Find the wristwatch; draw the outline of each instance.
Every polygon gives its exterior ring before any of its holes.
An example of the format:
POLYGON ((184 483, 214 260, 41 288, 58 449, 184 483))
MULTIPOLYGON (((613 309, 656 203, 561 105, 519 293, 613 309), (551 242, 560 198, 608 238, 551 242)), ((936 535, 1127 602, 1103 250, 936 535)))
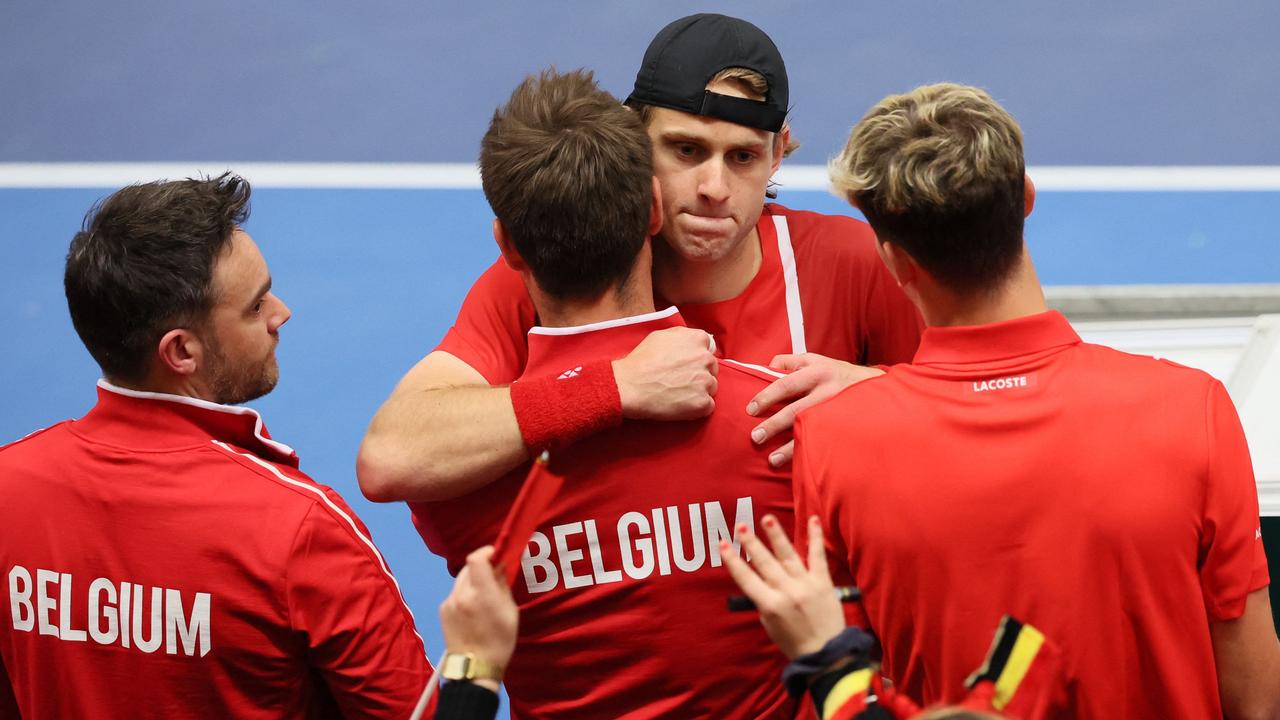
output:
POLYGON ((501 682, 503 667, 488 662, 471 653, 463 652, 446 652, 441 664, 440 672, 443 678, 452 681, 469 681, 477 679, 488 679, 501 682))

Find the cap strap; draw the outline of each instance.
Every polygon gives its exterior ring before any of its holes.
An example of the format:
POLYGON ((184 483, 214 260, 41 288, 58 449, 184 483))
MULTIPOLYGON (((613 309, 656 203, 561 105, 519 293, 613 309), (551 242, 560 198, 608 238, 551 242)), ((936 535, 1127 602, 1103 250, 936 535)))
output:
POLYGON ((698 114, 713 117, 749 127, 776 133, 782 129, 786 116, 786 111, 775 108, 763 102, 740 97, 721 94, 706 90, 698 114))

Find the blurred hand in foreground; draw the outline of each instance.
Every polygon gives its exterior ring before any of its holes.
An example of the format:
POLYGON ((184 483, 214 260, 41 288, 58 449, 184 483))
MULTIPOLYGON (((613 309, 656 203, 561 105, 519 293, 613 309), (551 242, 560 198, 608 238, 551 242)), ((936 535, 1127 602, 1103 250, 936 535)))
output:
POLYGON ((749 564, 735 553, 728 542, 721 541, 720 551, 729 572, 742 590, 756 605, 767 633, 789 658, 818 651, 845 627, 844 613, 835 592, 828 569, 821 525, 816 516, 808 520, 808 565, 803 562, 774 515, 766 515, 762 520, 765 534, 772 546, 772 551, 744 525, 738 525, 738 534, 750 560, 749 564))

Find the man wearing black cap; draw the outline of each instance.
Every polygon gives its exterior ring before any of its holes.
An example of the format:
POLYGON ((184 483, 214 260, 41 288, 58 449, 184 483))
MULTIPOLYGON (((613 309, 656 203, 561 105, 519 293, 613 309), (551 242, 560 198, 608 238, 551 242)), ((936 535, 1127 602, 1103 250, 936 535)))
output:
MULTIPOLYGON (((528 356, 525 335, 536 315, 518 275, 499 260, 473 286, 455 324, 437 349, 412 369, 375 417, 361 449, 358 471, 364 493, 373 500, 442 500, 477 489, 529 458, 529 447, 562 447, 625 418, 688 419, 704 416, 714 408, 714 348, 723 356, 789 370, 819 371, 832 366, 809 368, 814 353, 869 365, 910 360, 919 339, 920 317, 879 262, 871 229, 859 220, 794 211, 765 202, 770 180, 791 145, 786 118, 789 99, 785 64, 771 39, 751 23, 721 15, 701 14, 683 18, 666 26, 649 45, 627 104, 641 113, 654 147, 654 173, 661 186, 663 227, 654 248, 654 292, 661 306, 677 304, 691 327, 658 332, 584 384, 598 391, 568 403, 504 386, 520 376, 528 356)), ((752 435, 758 444, 790 421, 771 420, 752 435)), ((777 466, 789 461, 789 443, 769 458, 777 466)), ((794 389, 770 392, 770 401, 794 389)))

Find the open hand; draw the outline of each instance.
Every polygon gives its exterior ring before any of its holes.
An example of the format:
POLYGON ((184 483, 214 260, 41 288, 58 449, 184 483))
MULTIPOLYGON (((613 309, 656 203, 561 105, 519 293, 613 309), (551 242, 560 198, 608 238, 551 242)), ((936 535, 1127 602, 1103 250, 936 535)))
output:
MULTIPOLYGON (((767 386, 748 403, 747 410, 749 415, 756 416, 776 405, 787 402, 787 404, 752 430, 752 441, 759 445, 778 435, 791 429, 799 412, 834 396, 849 387, 866 379, 884 374, 882 370, 852 364, 813 353, 777 355, 770 363, 770 367, 788 374, 767 386)), ((794 441, 790 440, 769 455, 769 461, 772 466, 779 467, 791 461, 794 453, 794 441)))
POLYGON ((751 559, 749 564, 735 553, 728 542, 721 541, 720 552, 728 571, 742 590, 756 605, 767 633, 789 658, 818 651, 845 627, 844 612, 835 594, 828 569, 821 525, 816 516, 808 521, 808 566, 803 562, 773 515, 766 515, 761 522, 773 549, 772 553, 744 524, 737 527, 743 548, 751 559))

